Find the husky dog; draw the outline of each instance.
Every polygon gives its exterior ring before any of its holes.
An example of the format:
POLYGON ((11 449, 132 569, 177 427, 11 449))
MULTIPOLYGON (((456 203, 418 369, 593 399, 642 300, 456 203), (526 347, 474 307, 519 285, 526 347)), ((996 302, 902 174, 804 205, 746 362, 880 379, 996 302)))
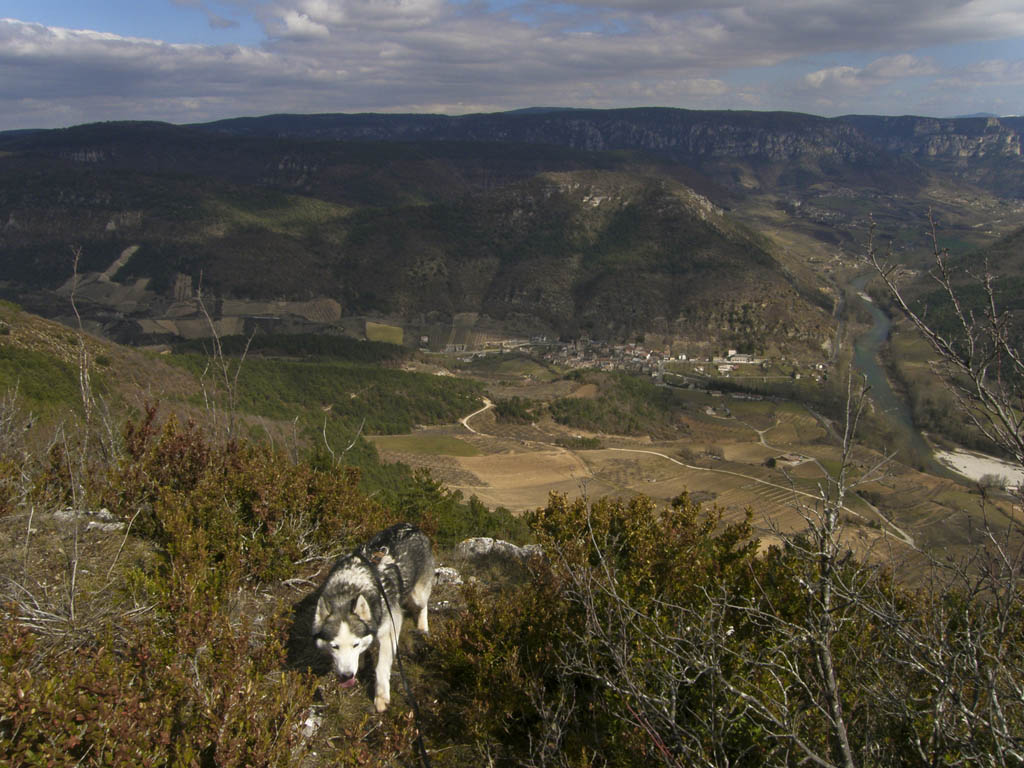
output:
POLYGON ((331 655, 336 672, 345 688, 354 685, 360 656, 377 639, 379 648, 375 676, 375 709, 383 713, 390 701, 390 673, 403 619, 402 608, 416 613, 418 630, 428 632, 428 602, 434 579, 434 561, 429 539, 418 528, 403 522, 379 533, 361 547, 337 560, 320 590, 312 630, 318 649, 331 655))

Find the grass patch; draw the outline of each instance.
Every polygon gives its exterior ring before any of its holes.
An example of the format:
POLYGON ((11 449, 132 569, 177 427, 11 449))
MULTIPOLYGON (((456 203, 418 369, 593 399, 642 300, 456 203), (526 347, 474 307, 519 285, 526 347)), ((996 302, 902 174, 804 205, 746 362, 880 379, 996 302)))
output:
POLYGON ((58 407, 74 406, 81 400, 77 368, 61 361, 46 353, 5 345, 0 347, 0 391, 17 390, 25 405, 36 410, 48 411, 58 407))
POLYGON ((839 476, 842 468, 842 462, 839 460, 822 458, 818 461, 824 469, 828 472, 830 476, 834 478, 839 476))
POLYGON ((981 502, 980 494, 972 493, 968 491, 959 490, 951 488, 940 493, 933 499, 936 503, 952 509, 961 509, 973 512, 978 509, 981 502))
POLYGON ((528 377, 538 381, 550 381, 558 378, 558 374, 554 372, 547 366, 528 356, 520 354, 501 354, 499 355, 488 355, 476 358, 468 367, 474 374, 491 376, 528 377))
POLYGON ((365 331, 368 340, 375 342, 381 342, 399 345, 403 344, 403 328, 396 326, 376 323, 367 321, 365 331))
POLYGON ((209 216, 216 220, 228 221, 237 226, 260 226, 284 234, 302 235, 310 225, 321 224, 350 214, 349 209, 326 201, 306 197, 287 195, 261 190, 262 194, 257 192, 246 194, 240 193, 233 196, 221 195, 209 199, 204 206, 209 216))
POLYGON ((474 446, 460 439, 447 435, 423 433, 406 435, 373 436, 372 441, 379 450, 398 453, 410 453, 428 455, 468 456, 475 456, 480 455, 480 451, 474 446))

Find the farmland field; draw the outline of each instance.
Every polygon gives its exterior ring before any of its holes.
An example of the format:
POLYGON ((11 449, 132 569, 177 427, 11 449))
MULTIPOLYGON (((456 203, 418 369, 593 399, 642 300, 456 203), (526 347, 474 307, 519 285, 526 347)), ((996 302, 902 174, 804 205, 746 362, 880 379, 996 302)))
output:
POLYGON ((458 456, 476 456, 481 452, 474 446, 453 436, 436 432, 421 431, 412 434, 404 435, 387 435, 371 436, 371 441, 375 444, 379 451, 395 453, 399 452, 416 454, 458 456))
POLYGON ((388 343, 397 345, 401 345, 403 341, 403 328, 396 326, 383 324, 367 321, 365 331, 367 339, 371 341, 388 343))
MULTIPOLYGON (((521 397, 535 404, 536 422, 524 424, 500 423, 491 408, 473 415, 468 427, 460 424, 422 428, 410 435, 373 438, 383 458, 429 468, 440 481, 493 507, 501 506, 519 514, 545 505, 551 492, 575 496, 626 498, 642 494, 666 504, 683 492, 707 506, 718 509, 724 521, 740 521, 748 514, 763 545, 781 541, 780 534, 803 530, 821 503, 819 494, 839 467, 840 451, 832 428, 821 417, 792 402, 755 401, 694 391, 676 392, 675 437, 608 434, 557 423, 544 411, 544 404, 558 398, 598 399, 603 379, 541 381, 528 366, 521 366, 518 380, 509 366, 498 372, 500 382, 482 377, 491 397, 521 397)), ((843 513, 845 545, 860 552, 898 549, 911 543, 954 553, 969 544, 963 533, 980 509, 980 496, 969 487, 894 463, 865 487, 865 495, 847 493, 843 513)), ((864 472, 882 457, 870 449, 859 446, 853 457, 853 475, 864 472)), ((996 506, 1003 519, 1013 511, 1001 501, 996 506)))

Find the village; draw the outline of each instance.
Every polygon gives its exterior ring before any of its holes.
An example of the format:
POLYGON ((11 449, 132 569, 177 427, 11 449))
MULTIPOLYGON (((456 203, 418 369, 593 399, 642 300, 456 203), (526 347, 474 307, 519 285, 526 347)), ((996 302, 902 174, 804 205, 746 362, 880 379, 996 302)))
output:
POLYGON ((823 381, 827 376, 827 365, 824 361, 809 365, 786 360, 774 360, 727 348, 724 353, 690 357, 684 353, 673 354, 666 347, 660 350, 637 343, 615 344, 585 340, 563 344, 542 353, 543 359, 569 369, 583 368, 610 371, 618 370, 650 375, 661 382, 679 384, 689 383, 700 385, 710 379, 721 378, 764 381, 809 378, 817 382, 823 381), (666 377, 673 377, 678 381, 666 382, 666 377))
POLYGON ((737 382, 806 381, 820 383, 827 380, 830 365, 827 361, 809 362, 763 357, 729 348, 723 350, 724 354, 705 354, 690 356, 684 353, 673 353, 670 348, 636 342, 614 343, 583 338, 569 342, 552 340, 544 336, 536 336, 530 339, 508 339, 473 350, 462 347, 446 351, 460 353, 459 361, 470 362, 477 357, 522 351, 563 369, 578 370, 621 371, 650 376, 665 384, 706 388, 711 381, 729 379, 737 382))

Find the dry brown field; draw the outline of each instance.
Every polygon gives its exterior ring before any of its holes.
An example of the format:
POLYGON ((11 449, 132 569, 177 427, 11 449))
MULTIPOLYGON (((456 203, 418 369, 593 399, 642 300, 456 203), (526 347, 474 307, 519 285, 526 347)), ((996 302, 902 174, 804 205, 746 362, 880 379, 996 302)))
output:
MULTIPOLYGON (((613 435, 597 435, 566 428, 544 417, 534 424, 512 425, 497 423, 491 410, 472 417, 473 434, 461 424, 424 429, 469 443, 479 455, 440 456, 382 451, 384 460, 400 459, 413 466, 425 466, 450 487, 487 504, 520 513, 545 505, 551 492, 594 498, 605 496, 630 497, 641 493, 665 505, 683 492, 720 511, 723 521, 740 521, 749 513, 762 545, 779 542, 779 534, 807 529, 807 515, 820 505, 819 489, 826 484, 826 468, 833 471, 840 458, 839 448, 815 416, 793 403, 754 402, 693 395, 694 407, 688 410, 678 439, 657 441, 613 435), (556 445, 557 440, 579 436, 599 438, 600 449, 572 450, 556 445), (775 467, 765 466, 769 458, 777 458, 775 467)), ((910 541, 933 551, 966 552, 980 513, 980 495, 964 484, 918 472, 893 462, 878 481, 865 486, 866 498, 851 492, 847 497, 843 516, 845 544, 857 552, 894 552, 910 541)), ((591 383, 566 389, 568 381, 514 385, 514 393, 539 401, 569 394, 592 398, 596 393, 591 383)), ((863 470, 882 458, 864 447, 855 454, 855 469, 863 470)), ((1005 522, 1012 507, 998 500, 987 514, 1005 522)), ((429 446, 424 434, 417 442, 429 446)))
POLYGON ((592 399, 597 398, 599 394, 599 390, 596 384, 588 383, 580 386, 568 394, 568 397, 592 399))

